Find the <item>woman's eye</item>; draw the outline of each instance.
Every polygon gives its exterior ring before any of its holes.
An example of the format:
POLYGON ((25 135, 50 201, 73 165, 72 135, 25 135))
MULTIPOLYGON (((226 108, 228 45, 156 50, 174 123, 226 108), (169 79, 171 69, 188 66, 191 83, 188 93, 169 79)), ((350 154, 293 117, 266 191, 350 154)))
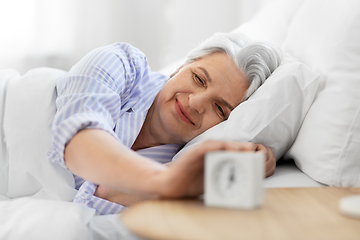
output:
POLYGON ((195 73, 194 77, 195 75, 196 82, 197 80, 200 84, 205 85, 204 81, 197 75, 195 73))
POLYGON ((219 111, 223 117, 225 117, 225 113, 220 105, 216 104, 216 106, 219 111))

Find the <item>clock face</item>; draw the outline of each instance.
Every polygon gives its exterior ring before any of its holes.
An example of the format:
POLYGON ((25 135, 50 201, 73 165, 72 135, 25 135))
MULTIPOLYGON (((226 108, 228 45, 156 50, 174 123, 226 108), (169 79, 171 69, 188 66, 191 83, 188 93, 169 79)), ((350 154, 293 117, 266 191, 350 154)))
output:
POLYGON ((215 188, 222 197, 228 198, 232 198, 237 197, 242 194, 242 186, 245 180, 244 173, 235 162, 235 161, 230 159, 228 160, 224 160, 218 163, 214 170, 213 176, 214 184, 215 188))

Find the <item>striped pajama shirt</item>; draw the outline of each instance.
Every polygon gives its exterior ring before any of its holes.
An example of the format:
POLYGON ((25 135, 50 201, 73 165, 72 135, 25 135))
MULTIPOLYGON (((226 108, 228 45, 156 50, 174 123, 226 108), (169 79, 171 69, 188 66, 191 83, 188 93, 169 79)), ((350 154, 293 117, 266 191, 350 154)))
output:
MULTIPOLYGON (((89 128, 101 129, 111 134, 130 149, 139 133, 148 111, 155 97, 167 81, 166 76, 151 71, 144 54, 134 47, 125 43, 116 43, 111 45, 95 49, 78 62, 65 76, 58 80, 56 86, 57 94, 56 105, 57 109, 52 128, 52 149, 49 154, 49 160, 66 168, 63 155, 65 146, 78 131, 89 128)), ((111 214, 121 212, 125 207, 93 196, 97 186, 74 175, 75 187, 79 190, 73 202, 83 203, 95 209, 98 214, 111 214)), ((141 150, 137 153, 163 163, 169 162, 181 146, 173 144, 141 150)))

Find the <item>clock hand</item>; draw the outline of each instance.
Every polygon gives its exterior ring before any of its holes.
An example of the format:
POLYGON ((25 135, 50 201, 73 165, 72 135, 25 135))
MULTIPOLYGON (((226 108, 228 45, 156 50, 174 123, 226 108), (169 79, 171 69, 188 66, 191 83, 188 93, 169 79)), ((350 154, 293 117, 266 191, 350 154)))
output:
POLYGON ((235 179, 235 171, 233 167, 231 167, 230 171, 228 188, 230 188, 233 183, 235 179))

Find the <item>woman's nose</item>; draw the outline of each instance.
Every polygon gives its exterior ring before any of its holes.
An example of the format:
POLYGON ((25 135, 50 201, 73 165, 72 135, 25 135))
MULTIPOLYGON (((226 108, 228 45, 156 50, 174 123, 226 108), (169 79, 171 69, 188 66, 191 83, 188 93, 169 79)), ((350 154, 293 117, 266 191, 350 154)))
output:
POLYGON ((189 95, 189 106, 194 109, 199 113, 203 113, 205 111, 206 103, 208 100, 206 94, 202 93, 194 93, 189 95))

